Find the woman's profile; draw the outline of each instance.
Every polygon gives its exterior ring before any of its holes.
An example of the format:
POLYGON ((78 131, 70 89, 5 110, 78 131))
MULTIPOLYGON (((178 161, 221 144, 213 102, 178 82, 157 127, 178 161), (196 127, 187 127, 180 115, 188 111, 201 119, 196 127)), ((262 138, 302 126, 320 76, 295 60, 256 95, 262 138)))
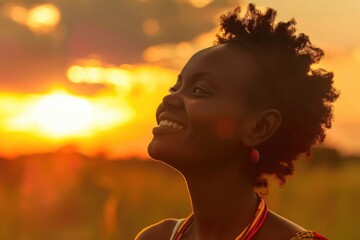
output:
POLYGON ((302 153, 309 155, 311 146, 324 141, 326 128, 330 128, 333 117, 333 103, 340 94, 333 86, 333 74, 323 69, 312 69, 311 65, 318 62, 324 55, 323 51, 311 44, 306 34, 295 34, 295 20, 275 24, 276 10, 269 8, 264 12, 259 11, 254 4, 249 4, 246 13, 241 17, 239 7, 221 16, 221 27, 214 45, 195 53, 182 69, 174 86, 170 88, 170 93, 164 97, 157 110, 156 115, 158 126, 153 129, 153 138, 148 147, 148 153, 153 159, 161 161, 179 171, 186 181, 190 197, 193 212, 184 219, 167 219, 146 228, 137 235, 136 240, 232 240, 236 239, 269 240, 326 239, 315 232, 306 229, 282 217, 268 209, 265 201, 254 189, 259 186, 266 187, 267 183, 263 175, 272 175, 279 179, 281 183, 285 183, 286 177, 292 174, 294 169, 293 161, 302 153))

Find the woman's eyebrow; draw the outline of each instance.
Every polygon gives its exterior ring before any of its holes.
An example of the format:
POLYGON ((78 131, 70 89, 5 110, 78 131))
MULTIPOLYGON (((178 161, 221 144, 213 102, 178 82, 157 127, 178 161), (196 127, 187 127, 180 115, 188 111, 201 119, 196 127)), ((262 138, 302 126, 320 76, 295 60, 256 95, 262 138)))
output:
MULTIPOLYGON (((201 80, 205 80, 215 87, 216 87, 213 80, 214 79, 212 74, 210 72, 206 71, 201 71, 203 72, 198 72, 194 74, 189 77, 189 81, 193 84, 201 80), (202 77, 206 77, 207 78, 202 78, 202 77)), ((182 82, 183 80, 182 76, 180 73, 178 76, 178 82, 182 82)))

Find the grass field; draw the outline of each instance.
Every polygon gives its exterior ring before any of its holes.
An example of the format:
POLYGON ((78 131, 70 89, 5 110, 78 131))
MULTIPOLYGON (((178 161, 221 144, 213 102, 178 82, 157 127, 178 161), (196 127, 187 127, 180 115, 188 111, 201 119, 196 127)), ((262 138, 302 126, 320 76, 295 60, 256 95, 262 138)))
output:
MULTIPOLYGON (((360 201, 360 164, 349 164, 336 169, 325 167, 310 168, 300 163, 297 168, 296 174, 290 178, 285 186, 280 188, 276 183, 272 183, 269 189, 269 193, 266 197, 270 209, 308 229, 314 230, 326 236, 330 239, 360 239, 360 234, 357 228, 360 216, 360 208, 358 204, 360 201)), ((187 193, 182 179, 172 175, 165 168, 163 173, 155 174, 149 177, 149 182, 145 185, 143 200, 144 214, 138 213, 139 209, 135 210, 136 215, 142 216, 134 223, 134 230, 139 226, 145 226, 166 217, 185 217, 189 212, 189 202, 187 193)), ((131 239, 130 235, 126 236, 131 239)))
MULTIPOLYGON (((13 160, 0 160, 0 239, 10 240, 46 239, 61 240, 65 239, 90 240, 94 239, 111 240, 131 240, 142 228, 168 217, 181 218, 187 216, 191 210, 185 183, 180 174, 164 164, 153 161, 132 160, 126 161, 110 161, 99 158, 92 158, 73 153, 52 153, 26 156, 13 160)), ((360 161, 356 160, 348 160, 339 165, 329 165, 323 164, 313 165, 298 161, 296 174, 289 179, 286 185, 280 188, 274 182, 270 186, 267 201, 270 209, 309 229, 315 230, 331 239, 360 239, 358 228, 360 212, 360 161)))

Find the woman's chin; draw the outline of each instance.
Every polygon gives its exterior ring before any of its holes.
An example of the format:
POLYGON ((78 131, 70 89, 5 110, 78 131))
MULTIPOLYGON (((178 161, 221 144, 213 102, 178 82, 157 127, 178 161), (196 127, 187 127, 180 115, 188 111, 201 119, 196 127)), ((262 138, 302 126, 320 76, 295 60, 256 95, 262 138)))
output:
POLYGON ((153 144, 152 140, 148 145, 147 150, 148 154, 151 158, 156 159, 156 152, 153 145, 153 144))
POLYGON ((151 158, 155 160, 160 161, 168 165, 173 166, 176 161, 179 159, 174 156, 174 151, 166 150, 166 148, 158 146, 157 145, 156 143, 152 142, 150 142, 147 149, 148 154, 151 158))
POLYGON ((163 161, 166 154, 162 151, 163 149, 155 145, 157 144, 153 142, 153 141, 149 143, 147 150, 149 156, 155 160, 163 161))

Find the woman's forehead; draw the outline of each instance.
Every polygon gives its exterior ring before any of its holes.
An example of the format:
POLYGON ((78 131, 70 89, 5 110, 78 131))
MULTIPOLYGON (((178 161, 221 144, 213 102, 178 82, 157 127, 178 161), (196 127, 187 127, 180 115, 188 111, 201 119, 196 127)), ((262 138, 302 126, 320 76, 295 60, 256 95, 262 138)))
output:
POLYGON ((225 44, 221 44, 201 50, 193 55, 187 63, 182 70, 180 74, 183 78, 189 77, 200 72, 209 72, 214 78, 227 79, 242 79, 245 81, 254 77, 254 75, 258 70, 254 57, 244 50, 237 48, 232 47, 225 44))

